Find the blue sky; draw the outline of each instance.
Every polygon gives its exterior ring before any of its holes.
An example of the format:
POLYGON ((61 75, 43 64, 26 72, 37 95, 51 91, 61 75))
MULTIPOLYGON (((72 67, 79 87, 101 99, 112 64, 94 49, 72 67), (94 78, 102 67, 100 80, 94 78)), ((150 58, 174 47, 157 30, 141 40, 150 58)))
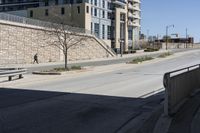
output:
POLYGON ((174 28, 170 28, 169 30, 169 34, 178 33, 180 37, 185 37, 186 35, 186 28, 188 29, 188 33, 189 35, 194 37, 196 42, 200 42, 200 0, 141 0, 142 2, 141 6, 142 10, 142 22, 141 20, 142 27, 142 33, 147 34, 147 30, 149 30, 149 35, 156 35, 158 34, 163 36, 165 34, 166 28, 164 28, 168 25, 174 24, 175 26, 174 28))

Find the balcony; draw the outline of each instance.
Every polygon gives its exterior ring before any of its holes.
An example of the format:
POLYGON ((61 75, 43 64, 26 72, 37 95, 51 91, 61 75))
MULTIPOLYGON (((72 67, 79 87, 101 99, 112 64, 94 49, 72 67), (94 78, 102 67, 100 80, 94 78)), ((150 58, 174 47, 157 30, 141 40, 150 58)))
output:
POLYGON ((128 24, 128 25, 133 26, 133 21, 130 21, 129 19, 128 24))
POLYGON ((137 11, 141 11, 140 7, 138 6, 140 5, 133 5, 133 9, 137 11))
POLYGON ((138 13, 133 13, 133 18, 136 19, 141 19, 141 18, 138 13))
POLYGON ((128 17, 130 18, 134 18, 134 17, 133 13, 129 12, 128 13, 128 17))
POLYGON ((134 9, 133 5, 129 3, 128 5, 128 9, 130 9, 134 10, 134 9))
POLYGON ((133 21, 133 25, 131 26, 137 27, 141 27, 141 25, 137 22, 133 21))
POLYGON ((141 3, 141 1, 139 0, 131 0, 137 3, 141 3))
POLYGON ((141 1, 139 0, 127 0, 135 3, 141 3, 141 1))
POLYGON ((122 6, 126 6, 126 4, 127 4, 125 0, 115 0, 114 3, 122 6))

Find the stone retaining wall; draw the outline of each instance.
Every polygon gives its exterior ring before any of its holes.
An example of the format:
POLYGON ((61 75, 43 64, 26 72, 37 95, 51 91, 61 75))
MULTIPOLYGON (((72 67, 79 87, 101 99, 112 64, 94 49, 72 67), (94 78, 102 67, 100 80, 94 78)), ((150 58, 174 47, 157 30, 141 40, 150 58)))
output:
MULTIPOLYGON (((63 56, 64 58, 62 51, 56 47, 54 46, 48 46, 49 42, 48 38, 54 40, 58 38, 48 37, 47 38, 48 35, 44 32, 42 28, 34 26, 11 22, 7 21, 2 21, 1 19, 0 24, 0 65, 7 64, 20 64, 33 63, 33 57, 37 52, 38 54, 38 58, 40 63, 43 62, 54 62, 63 61, 63 56)), ((84 42, 80 44, 70 48, 68 54, 68 59, 71 60, 80 60, 98 58, 103 58, 111 56, 105 48, 98 42, 92 37, 91 37, 84 42)))

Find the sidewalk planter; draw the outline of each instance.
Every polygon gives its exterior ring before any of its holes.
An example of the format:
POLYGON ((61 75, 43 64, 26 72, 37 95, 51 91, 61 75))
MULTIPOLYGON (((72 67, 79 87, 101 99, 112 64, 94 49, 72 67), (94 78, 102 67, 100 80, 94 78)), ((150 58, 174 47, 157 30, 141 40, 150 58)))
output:
POLYGON ((145 52, 152 52, 159 51, 159 49, 157 48, 148 48, 143 51, 145 52))
POLYGON ((32 72, 32 74, 43 75, 61 75, 61 73, 59 72, 43 72, 36 71, 32 72))

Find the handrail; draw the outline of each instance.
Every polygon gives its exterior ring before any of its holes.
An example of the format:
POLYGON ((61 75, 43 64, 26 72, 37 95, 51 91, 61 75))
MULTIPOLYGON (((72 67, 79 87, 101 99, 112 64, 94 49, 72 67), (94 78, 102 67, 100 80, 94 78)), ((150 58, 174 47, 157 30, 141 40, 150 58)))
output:
POLYGON ((185 70, 190 71, 190 68, 193 68, 197 66, 200 68, 200 64, 196 64, 198 65, 194 65, 187 67, 176 70, 169 72, 165 73, 165 75, 169 75, 173 73, 174 73, 185 70))
MULTIPOLYGON (((190 68, 193 68, 198 66, 200 69, 200 64, 196 64, 198 65, 194 65, 187 67, 183 68, 169 72, 165 73, 163 77, 163 84, 165 88, 167 87, 167 83, 171 75, 171 74, 175 73, 180 72, 184 70, 187 70, 188 73, 190 70, 190 68)), ((181 73, 177 74, 179 75, 181 73)))

